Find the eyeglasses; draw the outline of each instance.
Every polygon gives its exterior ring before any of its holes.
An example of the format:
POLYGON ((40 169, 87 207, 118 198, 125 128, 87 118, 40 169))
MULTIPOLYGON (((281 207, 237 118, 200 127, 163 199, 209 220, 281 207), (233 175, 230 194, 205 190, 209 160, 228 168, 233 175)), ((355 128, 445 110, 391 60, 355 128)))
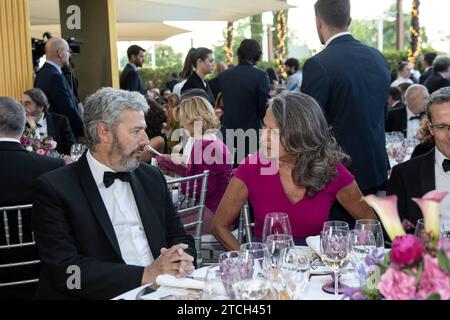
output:
POLYGON ((436 125, 430 125, 432 128, 438 131, 444 131, 445 129, 450 130, 450 125, 446 124, 438 124, 436 125))

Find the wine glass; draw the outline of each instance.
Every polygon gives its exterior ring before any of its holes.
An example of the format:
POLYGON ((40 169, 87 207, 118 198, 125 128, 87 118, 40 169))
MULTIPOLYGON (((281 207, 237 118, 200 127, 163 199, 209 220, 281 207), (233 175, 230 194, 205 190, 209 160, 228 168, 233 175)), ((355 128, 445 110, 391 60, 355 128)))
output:
POLYGON ((377 250, 377 255, 380 256, 384 255, 385 250, 383 230, 380 221, 376 220, 368 219, 360 219, 362 220, 357 220, 355 226, 355 230, 362 230, 371 231, 373 234, 375 238, 377 250))
POLYGON ((352 230, 350 234, 351 247, 351 251, 350 260, 352 264, 357 272, 359 281, 361 287, 365 285, 368 272, 368 268, 366 262, 366 257, 370 256, 375 251, 377 251, 377 246, 376 239, 374 233, 370 230, 360 230, 352 230))
POLYGON ((290 247, 282 250, 280 263, 279 266, 283 280, 286 284, 286 289, 291 300, 298 300, 302 299, 305 290, 309 282, 310 273, 311 253, 307 248, 299 247, 290 247))
POLYGON ((265 216, 263 230, 262 238, 262 242, 265 243, 269 235, 276 234, 283 234, 292 235, 292 233, 288 215, 287 213, 276 212, 272 213, 269 213, 265 216))
POLYGON ((329 229, 334 228, 342 229, 345 230, 350 231, 348 223, 343 221, 325 221, 323 225, 322 231, 326 231, 325 232, 329 229))
POLYGON ((218 267, 218 265, 211 265, 207 270, 204 287, 202 293, 202 300, 229 300, 230 296, 228 294, 222 281, 222 272, 218 267))
POLYGON ((280 234, 272 234, 267 237, 266 244, 271 255, 271 266, 269 270, 268 275, 273 285, 277 291, 279 300, 281 299, 282 293, 285 288, 285 284, 281 276, 279 265, 282 249, 294 247, 294 243, 292 235, 280 234))
POLYGON ((71 159, 75 162, 79 160, 79 159, 83 154, 86 150, 86 146, 82 144, 73 144, 71 147, 70 153, 71 159))
POLYGON ((337 298, 339 293, 338 286, 338 275, 341 269, 345 267, 348 263, 351 249, 350 242, 350 235, 349 231, 341 229, 335 228, 331 228, 326 232, 322 232, 320 241, 321 243, 321 257, 324 264, 330 268, 333 272, 335 277, 334 290, 335 297, 337 298))
POLYGON ((220 270, 222 273, 222 281, 229 296, 233 299, 237 298, 233 289, 233 285, 241 280, 251 279, 252 275, 254 262, 253 261, 252 256, 245 257, 243 252, 237 251, 229 251, 219 255, 219 262, 220 270))
POLYGON ((415 236, 416 236, 426 243, 427 242, 430 240, 429 237, 428 233, 426 232, 424 219, 422 218, 417 220, 415 230, 415 236))

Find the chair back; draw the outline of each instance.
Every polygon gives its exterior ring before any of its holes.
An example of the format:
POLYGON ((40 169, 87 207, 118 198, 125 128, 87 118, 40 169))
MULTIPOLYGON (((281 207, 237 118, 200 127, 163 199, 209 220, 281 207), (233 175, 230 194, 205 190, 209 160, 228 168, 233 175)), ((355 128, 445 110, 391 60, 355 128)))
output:
POLYGON ((241 210, 238 229, 238 239, 237 239, 240 244, 242 244, 246 242, 252 242, 253 237, 252 234, 252 225, 250 217, 249 206, 247 200, 241 210), (244 242, 244 238, 245 236, 245 240, 244 242))
POLYGON ((185 217, 194 215, 193 221, 183 222, 184 230, 195 230, 194 238, 197 257, 197 267, 202 267, 201 242, 202 229, 204 218, 205 204, 209 171, 205 171, 201 174, 179 178, 171 179, 167 181, 168 187, 172 194, 172 199, 176 210, 181 220, 185 217))
MULTIPOLYGON (((24 230, 24 215, 22 211, 31 210, 33 205, 29 204, 27 205, 22 205, 6 207, 0 207, 0 212, 3 222, 3 228, 0 240, 0 257, 2 257, 0 264, 0 271, 5 270, 11 270, 15 268, 40 264, 40 260, 33 259, 11 263, 4 263, 5 259, 3 257, 8 256, 12 256, 11 251, 19 248, 34 247, 36 246, 33 232, 30 234, 24 234, 28 230, 24 230)), ((38 282, 38 279, 23 279, 25 280, 3 282, 0 279, 0 287, 10 287, 34 283, 38 282)))

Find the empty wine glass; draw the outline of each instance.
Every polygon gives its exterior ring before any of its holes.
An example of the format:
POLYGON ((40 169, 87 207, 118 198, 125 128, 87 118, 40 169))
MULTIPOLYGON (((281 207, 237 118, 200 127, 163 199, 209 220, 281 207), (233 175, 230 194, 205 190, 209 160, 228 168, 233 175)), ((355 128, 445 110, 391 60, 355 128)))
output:
POLYGON ((352 230, 350 234, 351 247, 351 251, 350 260, 352 264, 357 272, 359 281, 360 283, 360 287, 365 286, 368 272, 368 267, 366 263, 366 257, 370 256, 373 252, 377 250, 375 236, 372 231, 368 230, 352 230))
POLYGON ((233 299, 237 298, 236 297, 233 287, 234 284, 242 280, 251 279, 253 271, 253 265, 254 265, 252 256, 245 257, 244 252, 234 251, 229 251, 231 252, 226 252, 219 255, 219 260, 220 270, 222 273, 222 281, 224 285, 228 295, 233 299))
POLYGON ((350 231, 348 223, 343 221, 325 221, 323 225, 322 231, 326 231, 325 232, 329 229, 333 228, 334 229, 342 229, 348 231, 350 231))
POLYGON ((380 256, 384 255, 385 249, 384 242, 384 238, 382 226, 380 221, 376 220, 368 219, 361 219, 356 221, 355 228, 353 229, 358 230, 360 230, 371 231, 373 234, 375 238, 377 250, 377 255, 380 256))
POLYGON ((286 285, 287 292, 291 300, 298 300, 302 299, 305 290, 309 282, 311 257, 310 256, 311 252, 307 248, 297 247, 290 247, 282 250, 279 266, 282 277, 286 285))
POLYGON ((338 276, 341 269, 345 267, 348 263, 351 249, 350 244, 350 238, 349 231, 341 229, 334 228, 330 228, 327 232, 322 232, 320 241, 321 243, 321 257, 324 264, 330 268, 333 272, 335 277, 334 290, 335 297, 337 298, 339 293, 338 288, 338 276))
POLYGON ((205 282, 202 293, 202 300, 229 300, 230 296, 228 295, 224 285, 222 281, 222 273, 219 269, 218 265, 213 265, 208 268, 206 275, 205 282))
POLYGON ((86 150, 86 146, 82 144, 73 144, 71 147, 70 153, 71 159, 75 162, 79 160, 79 159, 83 154, 86 150))
POLYGON ((265 243, 269 235, 276 234, 283 234, 292 235, 292 233, 288 215, 287 213, 276 212, 272 213, 269 213, 265 216, 263 230, 262 238, 262 242, 265 243))

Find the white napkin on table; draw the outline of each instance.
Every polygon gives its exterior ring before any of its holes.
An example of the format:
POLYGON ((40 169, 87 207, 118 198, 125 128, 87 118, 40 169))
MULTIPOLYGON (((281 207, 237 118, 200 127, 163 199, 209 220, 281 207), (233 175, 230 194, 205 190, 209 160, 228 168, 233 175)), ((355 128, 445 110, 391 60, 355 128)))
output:
POLYGON ((197 289, 202 290, 205 282, 188 278, 177 278, 174 276, 166 274, 162 275, 161 275, 156 278, 156 282, 159 286, 174 287, 178 288, 197 289))
POLYGON ((320 256, 320 235, 316 235, 318 236, 311 236, 306 238, 306 242, 308 246, 309 247, 313 250, 320 256))

